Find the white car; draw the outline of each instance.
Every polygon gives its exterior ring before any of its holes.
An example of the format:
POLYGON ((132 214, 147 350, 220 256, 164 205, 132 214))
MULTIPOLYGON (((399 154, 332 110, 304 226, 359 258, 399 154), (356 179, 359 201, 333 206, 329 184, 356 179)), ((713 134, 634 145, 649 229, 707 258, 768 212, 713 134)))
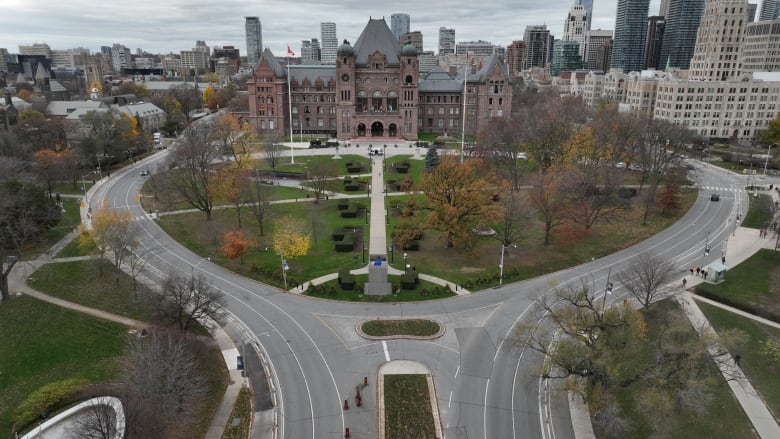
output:
POLYGON ((616 168, 618 168, 622 169, 626 167, 626 163, 624 162, 617 162, 615 165, 616 168))
POLYGON ((140 173, 141 176, 148 176, 149 174, 149 170, 147 169, 143 169, 145 170, 141 170, 140 173))

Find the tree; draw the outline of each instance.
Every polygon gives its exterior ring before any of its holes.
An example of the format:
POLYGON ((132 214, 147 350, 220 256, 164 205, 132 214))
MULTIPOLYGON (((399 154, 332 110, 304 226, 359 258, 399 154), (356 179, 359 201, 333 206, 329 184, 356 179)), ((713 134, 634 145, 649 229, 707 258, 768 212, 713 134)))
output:
POLYGON ((763 143, 771 145, 775 145, 780 144, 780 115, 768 123, 767 130, 763 130, 760 134, 760 138, 763 143))
POLYGON ((137 277, 146 269, 146 265, 148 262, 148 257, 154 253, 154 248, 148 247, 141 247, 135 242, 131 244, 132 247, 127 249, 125 260, 130 273, 134 293, 137 293, 137 277))
POLYGON ((10 295, 8 283, 8 277, 15 264, 20 260, 17 257, 9 256, 0 247, 0 301, 5 301, 10 300, 10 295))
POLYGON ((115 410, 111 405, 111 397, 99 397, 92 401, 89 405, 80 415, 75 417, 75 426, 70 429, 69 439, 112 439, 116 437, 117 433, 117 422, 115 410))
POLYGON ((192 276, 185 278, 171 272, 164 282, 159 302, 158 311, 163 318, 167 318, 176 323, 181 331, 188 330, 194 322, 206 319, 216 320, 221 317, 224 299, 223 293, 211 287, 202 276, 192 276))
POLYGON ((430 172, 438 166, 440 162, 438 151, 435 145, 431 145, 427 150, 424 160, 425 160, 425 168, 426 172, 430 172))
POLYGON ((498 202, 502 209, 499 222, 494 227, 496 233, 495 238, 501 243, 502 247, 507 247, 515 244, 520 241, 525 229, 524 225, 526 224, 530 215, 529 208, 529 201, 524 192, 522 192, 508 188, 501 193, 498 202))
POLYGON ((493 118, 489 128, 483 131, 482 138, 479 142, 480 146, 476 154, 485 158, 497 174, 509 181, 513 189, 518 190, 522 184, 522 177, 530 168, 529 160, 523 154, 530 148, 523 137, 523 124, 518 124, 516 120, 504 118, 493 118))
POLYGON ((41 149, 35 153, 35 168, 38 179, 45 187, 50 197, 52 196, 54 182, 65 180, 73 174, 71 168, 73 161, 71 157, 74 154, 70 150, 56 151, 48 149, 41 149))
POLYGON ((241 139, 248 133, 243 131, 239 120, 234 114, 223 114, 217 121, 212 128, 210 134, 211 139, 220 144, 223 155, 227 156, 240 166, 247 167, 248 162, 251 158, 246 142, 241 139))
POLYGON ((586 230, 590 230, 595 223, 601 220, 612 220, 619 216, 620 211, 628 209, 628 204, 617 196, 618 187, 621 180, 618 176, 619 169, 614 166, 612 159, 615 155, 611 145, 600 143, 590 127, 583 127, 576 130, 571 138, 564 147, 564 161, 567 167, 567 188, 566 192, 569 200, 565 215, 574 222, 582 225, 586 230))
POLYGON ((271 167, 272 171, 275 171, 276 167, 280 162, 282 155, 282 145, 278 143, 278 138, 275 136, 264 136, 261 141, 261 147, 264 153, 264 159, 271 167))
POLYGON ((247 169, 243 168, 239 162, 231 162, 221 166, 217 172, 217 177, 210 180, 213 185, 212 191, 216 197, 222 197, 228 200, 236 209, 238 228, 242 228, 241 209, 242 205, 248 198, 248 188, 251 176, 251 172, 247 169))
POLYGON ((209 125, 198 123, 190 126, 185 132, 181 144, 174 150, 172 155, 173 161, 178 167, 170 172, 167 179, 171 189, 179 195, 194 208, 205 213, 207 220, 211 220, 211 214, 214 205, 213 180, 217 177, 211 169, 211 165, 218 157, 218 153, 208 140, 209 125))
POLYGON ((545 235, 544 240, 544 246, 549 245, 552 230, 568 221, 566 213, 568 197, 567 196, 567 183, 565 170, 558 168, 553 168, 540 173, 535 187, 531 189, 529 198, 532 206, 540 213, 543 219, 545 235))
POLYGON ((200 409, 207 392, 206 376, 195 353, 195 342, 186 335, 153 328, 144 331, 145 337, 130 337, 120 364, 120 382, 117 386, 125 411, 127 437, 141 437, 155 439, 192 437, 193 420, 197 419, 196 412, 200 409))
MULTIPOLYGON (((692 333, 689 321, 679 312, 671 313, 665 308, 657 311, 651 328, 646 317, 654 310, 635 310, 627 300, 617 306, 607 306, 591 285, 582 283, 556 288, 554 296, 537 298, 535 309, 539 318, 530 324, 518 326, 517 340, 525 348, 541 353, 544 357, 543 376, 563 384, 564 389, 583 392, 599 427, 613 434, 620 434, 612 428, 631 429, 629 421, 622 418, 614 403, 613 390, 620 390, 622 395, 631 395, 633 403, 641 407, 637 413, 652 413, 653 419, 680 408, 703 409, 712 396, 708 391, 708 383, 719 378, 718 364, 733 361, 728 349, 745 342, 745 334, 734 330, 721 333, 718 343, 710 334, 700 338, 692 333)), ((661 437, 668 436, 663 429, 671 427, 668 423, 648 422, 649 425, 661 424, 656 432, 661 437)))
POLYGON ((40 240, 47 232, 61 220, 62 210, 53 199, 49 197, 44 189, 38 185, 10 180, 0 184, 0 243, 0 247, 11 247, 21 254, 27 244, 40 240))
POLYGON ((285 216, 275 223, 273 235, 273 249, 280 255, 283 277, 285 288, 287 287, 286 272, 287 268, 286 263, 286 258, 293 259, 297 257, 306 255, 311 247, 311 237, 304 221, 298 218, 290 216, 285 216))
POLYGON ((105 111, 92 110, 85 113, 80 119, 81 123, 87 128, 88 133, 79 146, 82 158, 95 165, 112 161, 119 157, 128 149, 130 139, 135 138, 132 132, 134 128, 130 120, 123 116, 115 109, 111 108, 105 111))
POLYGON ((335 183, 334 178, 337 174, 334 163, 318 161, 309 163, 308 168, 308 172, 311 185, 315 193, 315 202, 324 197, 323 195, 327 190, 332 189, 335 183))
POLYGON ((492 223, 498 216, 501 207, 491 201, 491 195, 495 190, 495 186, 475 170, 472 159, 461 164, 455 157, 444 156, 437 166, 423 176, 420 186, 425 195, 425 209, 430 212, 427 221, 428 226, 442 233, 447 247, 471 248, 474 236, 472 230, 480 226, 492 223))
POLYGON ((171 96, 176 100, 177 104, 175 105, 188 123, 190 122, 191 114, 197 109, 201 107, 202 103, 200 93, 192 86, 185 83, 181 85, 174 87, 170 90, 171 96))
POLYGON ((221 253, 226 257, 230 259, 240 258, 240 263, 244 264, 244 256, 250 247, 256 245, 251 240, 247 239, 244 233, 240 229, 235 231, 229 231, 224 233, 222 241, 223 243, 220 249, 221 253))
POLYGON ((119 283, 119 274, 121 266, 127 255, 133 248, 137 246, 137 237, 139 230, 138 225, 133 219, 128 211, 119 211, 112 209, 103 208, 98 210, 93 214, 91 231, 89 235, 93 240, 99 259, 101 259, 108 253, 112 254, 114 266, 117 268, 116 282, 119 283))
POLYGON ((252 191, 250 208, 254 217, 258 223, 260 236, 265 236, 265 224, 272 214, 272 206, 271 202, 272 198, 272 188, 264 184, 260 180, 256 179, 254 181, 254 187, 252 191))
POLYGON ((651 255, 647 253, 642 253, 635 260, 626 270, 618 274, 618 279, 626 290, 644 307, 649 307, 656 297, 658 293, 658 289, 670 280, 674 267, 672 263, 661 259, 660 257, 651 255))
POLYGON ((685 177, 678 172, 671 170, 667 172, 662 189, 658 196, 658 203, 661 208, 661 213, 673 212, 678 210, 680 206, 680 181, 685 177))
POLYGON ((215 93, 213 86, 209 83, 204 90, 203 93, 202 98, 203 104, 208 104, 211 99, 215 93))
POLYGON ((67 140, 64 126, 62 121, 42 118, 32 117, 20 123, 13 127, 13 132, 21 148, 31 153, 42 149, 61 150, 66 148, 67 140))

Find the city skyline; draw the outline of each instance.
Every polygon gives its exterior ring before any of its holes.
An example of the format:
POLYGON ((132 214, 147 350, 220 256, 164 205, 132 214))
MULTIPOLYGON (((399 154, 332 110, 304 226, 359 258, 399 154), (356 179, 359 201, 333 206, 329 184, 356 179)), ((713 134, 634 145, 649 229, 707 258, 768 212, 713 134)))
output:
MULTIPOLYGON (((245 16, 258 16, 262 25, 264 46, 283 56, 288 45, 297 53, 301 41, 318 35, 320 23, 327 21, 337 23, 339 43, 344 39, 354 42, 370 18, 383 18, 390 26, 390 16, 395 13, 405 13, 411 16, 411 31, 421 31, 426 37, 426 50, 437 50, 438 28, 443 27, 456 29, 457 42, 483 40, 504 46, 521 39, 526 25, 545 24, 557 39, 563 35, 563 21, 575 0, 556 0, 540 4, 529 0, 513 1, 500 1, 488 9, 472 2, 456 0, 446 2, 447 14, 441 12, 446 9, 429 5, 423 9, 417 2, 401 0, 389 8, 382 3, 350 0, 335 7, 318 2, 300 2, 294 9, 284 0, 267 0, 261 6, 250 0, 226 0, 218 4, 176 0, 161 3, 139 0, 129 5, 99 3, 94 0, 76 0, 65 3, 44 0, 29 3, 12 0, 12 12, 0 17, 0 46, 15 54, 21 44, 46 43, 53 49, 87 48, 95 52, 101 47, 118 43, 130 48, 133 53, 138 49, 161 54, 191 49, 196 40, 205 40, 209 47, 231 45, 239 48, 242 55, 246 55, 245 16)), ((592 29, 613 29, 615 21, 616 0, 595 0, 592 29)), ((657 13, 659 0, 650 3, 651 14, 657 13)))

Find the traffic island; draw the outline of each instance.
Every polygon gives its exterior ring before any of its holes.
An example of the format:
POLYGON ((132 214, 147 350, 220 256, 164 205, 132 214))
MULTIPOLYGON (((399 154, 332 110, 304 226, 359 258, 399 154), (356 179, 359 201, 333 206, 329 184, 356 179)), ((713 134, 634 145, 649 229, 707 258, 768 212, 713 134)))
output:
POLYGON ((402 360, 388 362, 380 368, 378 384, 379 418, 379 439, 399 439, 409 437, 419 437, 442 438, 443 436, 434 383, 429 371, 424 365, 411 361, 402 360))
POLYGON ((356 329, 359 335, 362 337, 374 340, 403 338, 420 339, 426 340, 441 337, 444 333, 445 327, 434 320, 422 319, 398 319, 388 320, 376 319, 374 320, 367 320, 359 323, 356 329))

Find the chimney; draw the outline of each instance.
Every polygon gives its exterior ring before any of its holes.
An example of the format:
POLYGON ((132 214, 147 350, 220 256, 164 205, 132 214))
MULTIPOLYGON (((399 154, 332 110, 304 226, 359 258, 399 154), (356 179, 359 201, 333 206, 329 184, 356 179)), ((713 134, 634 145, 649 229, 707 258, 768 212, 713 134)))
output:
POLYGON ((450 76, 455 77, 457 76, 457 66, 450 66, 448 72, 450 76))

